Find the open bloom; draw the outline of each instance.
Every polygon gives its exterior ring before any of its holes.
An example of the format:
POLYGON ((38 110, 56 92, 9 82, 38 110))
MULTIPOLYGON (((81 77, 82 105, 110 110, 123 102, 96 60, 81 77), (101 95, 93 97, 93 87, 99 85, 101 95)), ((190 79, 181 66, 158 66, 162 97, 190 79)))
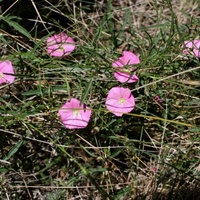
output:
POLYGON ((190 41, 186 41, 184 42, 186 49, 183 50, 183 53, 187 54, 191 54, 195 56, 200 58, 200 40, 194 39, 196 40, 190 41))
POLYGON ((47 52, 51 55, 49 56, 56 57, 64 57, 70 54, 75 48, 75 44, 74 40, 70 37, 69 37, 63 32, 61 33, 56 35, 56 34, 52 36, 47 39, 47 52))
POLYGON ((67 102, 60 108, 59 113, 61 120, 67 129, 81 129, 86 127, 87 126, 91 116, 91 109, 84 104, 80 104, 82 103, 78 100, 74 98, 73 98, 68 102, 67 102))
POLYGON ((132 94, 131 93, 130 89, 121 87, 112 87, 108 93, 106 100, 106 106, 108 110, 117 116, 121 116, 125 113, 127 113, 131 112, 134 108, 135 104, 135 100, 132 94))
POLYGON ((139 64, 140 62, 140 60, 138 56, 133 53, 129 51, 124 51, 121 57, 117 60, 112 63, 112 65, 116 70, 116 72, 114 74, 115 78, 122 83, 126 82, 131 83, 136 82, 138 81, 138 77, 136 75, 132 74, 132 71, 135 69, 132 67, 128 69, 125 69, 125 66, 127 66, 135 64, 139 64))
POLYGON ((12 65, 11 61, 7 60, 3 61, 0 61, 0 84, 5 83, 13 83, 15 79, 13 66, 12 65))

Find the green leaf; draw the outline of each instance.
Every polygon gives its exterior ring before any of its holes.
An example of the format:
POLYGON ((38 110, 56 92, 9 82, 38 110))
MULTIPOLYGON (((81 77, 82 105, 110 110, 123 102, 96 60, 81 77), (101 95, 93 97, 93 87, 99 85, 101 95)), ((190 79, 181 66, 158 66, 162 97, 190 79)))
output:
POLYGON ((14 155, 25 142, 24 140, 20 140, 20 141, 16 143, 14 147, 11 149, 7 155, 8 156, 6 156, 2 159, 6 161, 8 160, 14 155))
POLYGON ((12 170, 11 168, 1 167, 0 169, 0 173, 5 173, 12 170))
POLYGON ((1 19, 7 23, 11 26, 16 30, 28 38, 31 38, 31 34, 24 28, 18 23, 14 21, 11 20, 11 17, 5 17, 1 16, 0 19, 1 19))
POLYGON ((131 192, 132 188, 132 186, 126 186, 128 187, 124 188, 117 193, 115 197, 114 195, 114 199, 117 200, 121 199, 123 197, 127 194, 131 192))
POLYGON ((41 95, 42 94, 41 90, 37 89, 39 90, 32 90, 25 92, 22 93, 23 96, 28 96, 37 95, 41 95))
POLYGON ((91 78, 91 79, 87 86, 86 85, 86 90, 81 99, 81 104, 85 102, 86 97, 87 97, 90 90, 92 86, 93 80, 93 78, 91 78))

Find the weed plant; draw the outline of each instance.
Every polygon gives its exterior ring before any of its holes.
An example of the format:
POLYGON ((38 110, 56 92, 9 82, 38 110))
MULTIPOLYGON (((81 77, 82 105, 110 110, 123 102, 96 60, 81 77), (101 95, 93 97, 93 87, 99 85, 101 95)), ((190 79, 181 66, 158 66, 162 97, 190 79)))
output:
POLYGON ((13 84, 0 84, 0 199, 40 199, 51 200, 74 199, 97 200, 111 199, 115 200, 154 199, 200 199, 200 151, 199 147, 200 133, 200 64, 199 58, 192 55, 183 54, 184 41, 189 40, 199 39, 200 27, 199 0, 187 1, 170 0, 160 1, 155 0, 145 1, 106 0, 96 1, 53 1, 43 0, 37 1, 31 0, 26 6, 23 0, 17 1, 1 1, 0 32, 1 60, 10 60, 13 64, 15 71, 15 80, 13 84), (83 129, 66 129, 59 118, 58 111, 63 104, 71 98, 76 98, 88 105, 92 111, 91 119, 87 127, 83 129), (129 88, 135 98, 135 109, 119 118, 107 110, 105 105, 106 97, 110 89, 117 86, 129 88), (112 64, 121 55, 124 50, 131 51, 138 55, 141 62, 135 66, 134 72, 139 78, 138 83, 120 83, 115 79, 112 64), (63 31, 75 40, 76 48, 71 54, 64 58, 50 57, 46 49, 46 38, 63 31))

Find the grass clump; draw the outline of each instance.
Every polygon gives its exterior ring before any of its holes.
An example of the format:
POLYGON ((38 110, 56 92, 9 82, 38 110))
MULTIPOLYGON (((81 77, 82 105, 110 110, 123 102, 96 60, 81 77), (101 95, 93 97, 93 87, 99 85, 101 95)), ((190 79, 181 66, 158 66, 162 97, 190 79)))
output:
POLYGON ((24 15, 25 5, 17 1, 8 7, 2 6, 0 43, 1 49, 1 61, 8 60, 12 61, 15 71, 15 81, 11 84, 4 84, 0 86, 0 170, 1 174, 0 178, 1 186, 0 195, 2 199, 143 199, 198 199, 200 195, 199 190, 200 171, 199 158, 199 129, 200 75, 200 67, 199 58, 192 55, 183 53, 184 41, 189 40, 199 39, 199 30, 198 1, 186 1, 182 3, 178 1, 135 1, 130 4, 125 1, 103 0, 92 3, 85 1, 78 1, 71 3, 56 1, 31 1, 28 15, 24 15), (71 98, 77 98, 91 108, 92 116, 87 127, 83 129, 66 129, 63 125, 57 112, 63 104, 71 98), (109 90, 115 86, 125 87, 130 89, 135 98, 136 105, 133 111, 118 117, 108 112, 105 106, 106 97, 109 90), (119 83, 115 78, 112 63, 119 58, 124 50, 131 51, 139 56, 141 63, 134 66, 134 71, 140 79, 137 83, 119 83), (76 48, 72 53, 65 57, 59 58, 49 56, 46 50, 46 43, 47 37, 64 32, 75 40, 76 48))

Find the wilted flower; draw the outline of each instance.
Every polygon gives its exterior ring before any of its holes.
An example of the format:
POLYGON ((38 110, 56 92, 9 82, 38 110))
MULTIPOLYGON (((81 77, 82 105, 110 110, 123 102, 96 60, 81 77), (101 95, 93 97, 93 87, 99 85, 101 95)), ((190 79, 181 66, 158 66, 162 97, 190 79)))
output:
POLYGON ((106 106, 108 110, 117 116, 121 116, 125 113, 127 113, 131 112, 134 108, 135 104, 135 100, 132 94, 131 93, 130 89, 121 87, 112 87, 108 93, 106 100, 106 106))
POLYGON ((56 35, 56 34, 52 36, 47 39, 47 52, 51 55, 49 56, 58 57, 64 57, 70 54, 75 48, 75 43, 73 39, 65 34, 64 32, 61 33, 56 35))
POLYGON ((59 113, 61 120, 67 129, 81 129, 86 127, 87 126, 91 116, 91 109, 84 104, 80 104, 82 103, 78 100, 74 98, 73 98, 68 102, 67 102, 60 108, 59 113))
POLYGON ((12 65, 11 61, 7 60, 3 61, 0 61, 0 84, 5 83, 13 83, 15 79, 13 66, 12 65))
POLYGON ((200 40, 194 39, 196 40, 190 41, 186 41, 184 42, 186 49, 183 50, 183 53, 187 54, 191 54, 195 56, 200 58, 200 40))
POLYGON ((137 82, 139 78, 135 75, 131 73, 134 69, 133 67, 129 68, 130 69, 126 69, 123 67, 135 64, 139 64, 140 62, 140 60, 138 56, 133 53, 129 51, 124 51, 121 57, 117 60, 112 63, 112 65, 116 70, 116 72, 114 74, 115 78, 122 83, 126 82, 130 83, 137 82))

